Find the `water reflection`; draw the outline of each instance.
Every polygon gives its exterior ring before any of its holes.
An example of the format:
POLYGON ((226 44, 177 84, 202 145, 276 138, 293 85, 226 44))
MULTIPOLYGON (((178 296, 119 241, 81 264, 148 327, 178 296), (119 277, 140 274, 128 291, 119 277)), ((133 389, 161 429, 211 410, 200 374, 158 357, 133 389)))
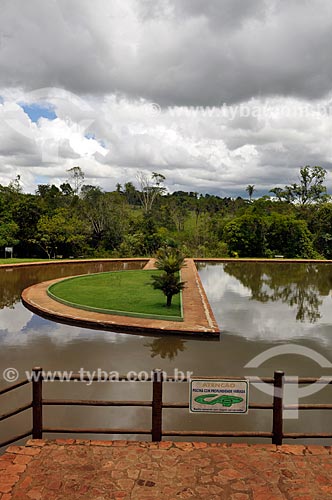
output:
POLYGON ((301 321, 307 321, 314 323, 321 317, 320 308, 323 302, 320 296, 328 296, 332 288, 332 277, 329 265, 315 264, 289 264, 253 263, 251 266, 244 262, 226 263, 224 266, 224 271, 235 278, 251 291, 251 298, 264 303, 270 301, 274 302, 279 301, 287 304, 292 307, 296 307, 296 320, 301 321))
POLYGON ((114 262, 101 262, 66 264, 54 264, 35 266, 4 268, 0 268, 0 309, 12 306, 20 301, 20 295, 23 289, 31 285, 36 283, 53 279, 60 277, 73 276, 88 273, 96 273, 106 271, 129 270, 140 269, 145 266, 146 261, 114 262))
POLYGON ((0 354, 6 357, 5 350, 9 348, 11 356, 14 348, 18 346, 29 350, 33 345, 36 350, 44 343, 57 347, 78 342, 93 342, 98 341, 110 343, 120 343, 126 339, 125 335, 113 332, 94 332, 93 335, 88 331, 50 321, 34 314, 22 305, 20 298, 22 290, 32 284, 56 278, 96 272, 138 269, 144 267, 146 260, 140 261, 118 262, 104 262, 57 264, 40 265, 5 268, 0 268, 0 354))
POLYGON ((6 334, 10 334, 8 337, 10 340, 13 333, 22 331, 26 328, 34 314, 20 304, 16 304, 12 306, 4 308, 0 310, 0 332, 2 341, 6 339, 6 334))
POLYGON ((332 310, 331 306, 332 268, 330 264, 315 264, 255 262, 232 262, 220 264, 200 264, 200 275, 221 330, 225 333, 240 335, 248 339, 276 341, 310 338, 326 344, 331 342, 332 310))
MULTIPOLYGON (((0 270, 0 388, 8 385, 1 377, 3 369, 14 366, 22 374, 37 364, 47 370, 78 370, 82 367, 91 371, 99 369, 121 373, 147 371, 159 368, 172 375, 175 369, 194 372, 195 376, 211 376, 272 375, 275 369, 282 369, 289 375, 325 377, 327 371, 308 358, 285 356, 270 359, 256 370, 244 368, 250 360, 267 349, 281 342, 292 342, 314 349, 332 361, 332 324, 331 287, 332 265, 308 266, 304 265, 239 263, 207 265, 199 272, 222 333, 219 341, 209 341, 193 338, 164 337, 160 338, 92 330, 52 322, 31 313, 18 302, 22 289, 36 282, 63 276, 112 270, 111 264, 78 264, 17 268, 10 271, 0 270), (319 303, 310 310, 318 312, 313 323, 308 312, 308 299, 302 300, 301 295, 304 286, 300 280, 305 281, 319 303), (305 310, 296 320, 301 303, 305 310)), ((145 428, 151 424, 149 409, 113 409, 50 407, 45 409, 45 426, 115 427, 132 426, 145 428)), ((234 416, 192 415, 186 410, 172 411, 165 410, 164 423, 166 429, 246 430, 272 430, 268 412, 252 412, 247 416, 234 416)), ((147 400, 151 398, 150 384, 69 384, 54 383, 45 386, 45 398, 74 399, 118 399, 147 400)), ((286 432, 331 432, 331 416, 329 412, 307 412, 302 412, 300 421, 286 422, 286 432)), ((31 399, 31 387, 25 387, 0 399, 2 414, 31 399)), ((0 427, 0 441, 26 430, 28 421, 25 415, 3 423, 0 427)), ((188 401, 187 384, 165 384, 165 401, 188 401)), ((269 402, 268 397, 253 393, 253 401, 269 402)), ((315 402, 330 402, 330 393, 326 396, 318 394, 315 402)))
POLYGON ((163 359, 167 359, 172 360, 177 356, 179 352, 183 352, 186 347, 186 341, 185 341, 178 337, 172 337, 167 336, 167 337, 156 338, 152 342, 145 344, 145 347, 150 347, 151 357, 152 358, 159 356, 163 359))

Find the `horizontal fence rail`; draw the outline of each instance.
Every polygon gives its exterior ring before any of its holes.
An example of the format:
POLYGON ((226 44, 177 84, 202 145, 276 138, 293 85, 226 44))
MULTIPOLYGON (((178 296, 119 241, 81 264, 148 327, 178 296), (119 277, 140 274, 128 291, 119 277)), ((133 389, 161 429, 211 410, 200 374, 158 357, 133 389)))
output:
MULTIPOLYGON (((32 408, 33 402, 31 401, 25 405, 0 415, 0 422, 22 413, 32 408)), ((21 434, 14 436, 6 441, 0 442, 0 447, 8 446, 8 445, 32 435, 32 429, 21 434)), ((0 390, 0 396, 13 391, 19 388, 32 383, 28 380, 24 380, 14 384, 7 388, 0 390)))
MULTIPOLYGON (((0 447, 6 446, 16 441, 31 436, 35 439, 42 438, 44 433, 93 434, 116 435, 140 435, 151 436, 152 441, 161 441, 163 437, 236 438, 266 438, 271 439, 273 444, 280 445, 284 439, 313 438, 332 438, 332 433, 289 433, 283 431, 283 410, 332 410, 332 404, 318 404, 313 403, 301 404, 284 404, 284 390, 285 384, 332 384, 332 378, 326 377, 317 378, 309 377, 286 377, 282 371, 274 371, 274 377, 243 377, 253 385, 265 383, 273 385, 273 397, 271 403, 249 403, 249 410, 267 410, 272 411, 272 428, 270 432, 260 431, 234 431, 168 430, 163 428, 163 409, 189 409, 189 402, 168 402, 163 400, 163 389, 165 383, 188 383, 189 379, 178 380, 174 377, 166 377, 161 370, 154 370, 152 376, 141 382, 152 382, 152 400, 83 400, 61 399, 43 399, 43 383, 49 381, 63 381, 60 376, 54 375, 51 380, 44 376, 42 368, 37 367, 32 370, 31 380, 24 380, 0 391, 1 396, 28 384, 32 385, 32 401, 26 404, 0 415, 0 422, 20 414, 28 410, 32 410, 32 428, 25 432, 0 443, 0 447), (51 427, 44 424, 43 411, 44 406, 63 406, 120 407, 134 407, 151 408, 151 428, 85 428, 51 427)), ((83 377, 79 374, 72 374, 65 381, 100 382, 100 377, 83 377)), ((115 380, 110 377, 104 377, 103 381, 115 382, 119 381, 136 382, 140 381, 123 375, 115 380)), ((240 377, 224 377, 233 380, 244 380, 240 377)), ((221 377, 205 377, 212 381, 221 377)))

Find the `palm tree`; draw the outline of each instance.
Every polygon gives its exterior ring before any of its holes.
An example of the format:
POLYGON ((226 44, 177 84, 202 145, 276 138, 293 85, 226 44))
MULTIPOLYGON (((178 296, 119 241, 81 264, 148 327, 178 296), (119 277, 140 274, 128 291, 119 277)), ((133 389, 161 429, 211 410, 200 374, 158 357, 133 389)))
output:
POLYGON ((168 274, 172 274, 180 271, 180 270, 184 265, 184 255, 177 248, 169 246, 160 247, 157 252, 155 265, 157 269, 164 271, 168 274))
POLYGON ((161 275, 152 275, 152 281, 151 285, 156 289, 160 289, 166 297, 166 306, 170 308, 172 301, 172 297, 180 292, 184 287, 185 283, 179 280, 179 271, 184 265, 184 257, 180 251, 176 248, 170 247, 161 247, 157 253, 155 265, 158 270, 164 271, 161 275))
POLYGON ((248 193, 250 199, 250 203, 252 200, 252 196, 255 190, 255 185, 248 185, 246 188, 246 190, 248 193))
POLYGON ((154 289, 159 289, 163 292, 167 299, 166 303, 166 307, 171 307, 172 297, 180 292, 184 287, 184 282, 179 281, 179 278, 177 274, 170 274, 164 273, 160 275, 152 275, 152 285, 154 289))

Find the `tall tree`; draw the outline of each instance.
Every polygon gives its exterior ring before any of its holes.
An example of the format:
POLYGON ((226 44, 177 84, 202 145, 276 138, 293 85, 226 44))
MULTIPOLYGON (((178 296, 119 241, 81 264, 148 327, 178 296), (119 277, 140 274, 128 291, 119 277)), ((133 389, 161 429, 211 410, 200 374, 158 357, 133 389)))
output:
POLYGON ((21 176, 17 174, 16 178, 9 183, 8 188, 11 192, 16 193, 22 193, 21 178, 21 176))
POLYGON ((326 170, 319 166, 312 167, 307 165, 307 166, 301 168, 300 171, 299 183, 294 183, 290 185, 286 185, 283 190, 277 187, 271 190, 277 197, 278 199, 297 204, 302 206, 314 203, 321 203, 328 200, 327 190, 323 183, 324 183, 327 172, 326 170))
POLYGON ((19 231, 19 227, 14 221, 10 220, 1 220, 0 218, 0 247, 2 251, 4 249, 1 247, 9 246, 13 246, 18 244, 19 242, 17 235, 19 231))
POLYGON ((136 177, 138 181, 140 189, 139 194, 140 199, 144 212, 146 213, 150 212, 155 201, 158 195, 161 195, 165 193, 166 189, 163 185, 166 179, 164 175, 154 172, 152 174, 149 178, 145 173, 140 171, 138 172, 136 177))
POLYGON ((124 193, 128 203, 131 205, 139 205, 140 201, 139 195, 137 190, 133 184, 132 182, 126 182, 124 185, 124 193))
POLYGON ((70 175, 70 179, 73 183, 74 187, 73 188, 74 194, 78 195, 81 187, 83 185, 85 176, 83 171, 82 170, 79 166, 75 166, 67 170, 68 171, 70 175))
POLYGON ((246 188, 246 192, 247 190, 249 197, 251 203, 252 200, 252 196, 255 190, 255 185, 249 185, 246 188))
POLYGON ((85 245, 87 229, 85 224, 68 209, 56 209, 52 215, 44 215, 40 217, 37 226, 37 230, 30 242, 34 243, 44 250, 48 257, 50 258, 58 253, 70 254, 74 251, 81 253, 81 249, 85 245))

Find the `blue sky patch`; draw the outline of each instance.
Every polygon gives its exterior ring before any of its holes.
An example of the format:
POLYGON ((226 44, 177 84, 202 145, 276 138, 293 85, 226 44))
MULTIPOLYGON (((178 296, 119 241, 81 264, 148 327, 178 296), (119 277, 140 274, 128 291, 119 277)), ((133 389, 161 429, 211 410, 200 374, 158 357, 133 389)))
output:
POLYGON ((85 138, 90 139, 96 139, 96 137, 94 133, 86 133, 85 136, 85 138))
POLYGON ((43 176, 37 175, 34 180, 37 185, 42 184, 48 184, 49 179, 45 176, 43 176))
POLYGON ((45 118, 49 120, 53 120, 57 118, 57 116, 52 105, 44 104, 43 105, 33 103, 35 104, 20 104, 20 105, 26 114, 28 115, 32 122, 36 123, 41 117, 45 118))

